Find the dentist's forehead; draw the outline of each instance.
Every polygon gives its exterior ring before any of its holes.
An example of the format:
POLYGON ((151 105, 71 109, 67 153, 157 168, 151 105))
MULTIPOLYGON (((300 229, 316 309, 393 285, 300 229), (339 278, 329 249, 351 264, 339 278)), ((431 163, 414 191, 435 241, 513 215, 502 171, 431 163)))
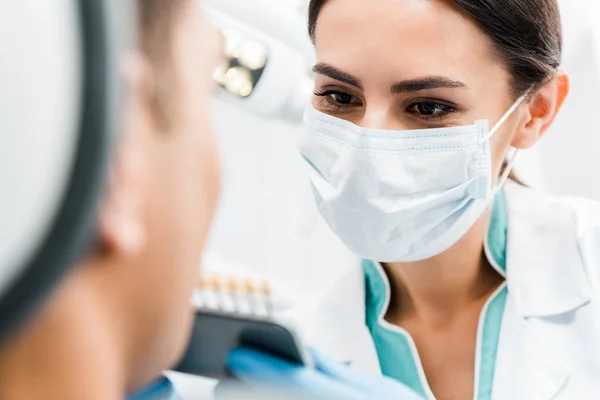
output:
POLYGON ((360 0, 329 0, 322 9, 318 19, 315 35, 317 53, 319 60, 341 67, 357 75, 364 75, 376 69, 382 74, 393 73, 396 80, 401 73, 407 78, 420 75, 445 75, 457 80, 465 80, 483 68, 502 67, 494 55, 492 43, 477 27, 473 22, 440 0, 371 0, 367 2, 360 0))

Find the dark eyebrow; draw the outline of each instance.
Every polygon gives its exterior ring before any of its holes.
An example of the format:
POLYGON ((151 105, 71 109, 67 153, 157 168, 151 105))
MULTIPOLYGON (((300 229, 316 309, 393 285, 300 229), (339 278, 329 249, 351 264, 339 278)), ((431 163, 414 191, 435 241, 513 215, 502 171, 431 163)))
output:
POLYGON ((328 64, 324 63, 319 63, 313 67, 313 72, 319 74, 327 76, 331 78, 345 83, 356 87, 362 90, 363 88, 362 84, 359 79, 356 78, 351 75, 344 72, 328 64))
POLYGON ((431 76, 402 82, 393 85, 391 89, 392 94, 397 94, 421 91, 430 89, 445 88, 466 88, 467 85, 458 81, 454 81, 444 77, 431 76))

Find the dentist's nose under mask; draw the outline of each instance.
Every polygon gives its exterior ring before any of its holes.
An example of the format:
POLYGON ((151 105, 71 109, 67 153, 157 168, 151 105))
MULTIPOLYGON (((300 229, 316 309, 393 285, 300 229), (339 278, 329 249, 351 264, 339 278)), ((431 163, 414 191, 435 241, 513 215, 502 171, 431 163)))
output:
POLYGON ((367 259, 383 262, 414 262, 430 258, 449 249, 474 225, 508 177, 516 152, 514 151, 506 169, 494 188, 493 184, 490 139, 524 100, 524 95, 516 102, 490 131, 488 121, 477 121, 474 125, 435 129, 402 131, 366 129, 312 109, 307 111, 305 121, 307 128, 300 138, 299 149, 308 167, 311 181, 320 213, 340 239, 356 254, 367 259))

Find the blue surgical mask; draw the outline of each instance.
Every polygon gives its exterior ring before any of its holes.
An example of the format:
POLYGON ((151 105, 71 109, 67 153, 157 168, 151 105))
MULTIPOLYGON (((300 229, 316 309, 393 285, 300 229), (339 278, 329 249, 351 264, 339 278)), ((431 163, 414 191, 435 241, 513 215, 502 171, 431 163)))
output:
POLYGON ((367 129, 311 109, 307 111, 305 121, 307 128, 299 139, 299 150, 307 165, 319 212, 340 239, 356 254, 367 259, 385 262, 414 262, 430 258, 447 250, 466 234, 487 208, 496 192, 504 184, 514 161, 515 150, 502 177, 493 185, 490 139, 524 100, 523 95, 490 131, 488 121, 477 121, 474 125, 434 129, 403 131, 367 129))

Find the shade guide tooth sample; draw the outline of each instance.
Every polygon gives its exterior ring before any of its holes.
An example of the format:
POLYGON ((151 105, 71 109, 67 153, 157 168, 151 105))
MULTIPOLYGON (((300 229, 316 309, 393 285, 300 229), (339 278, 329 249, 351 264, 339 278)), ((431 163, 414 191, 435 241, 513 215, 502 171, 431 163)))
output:
POLYGON ((208 271, 198 276, 193 301, 195 311, 194 324, 189 342, 183 358, 175 370, 184 373, 221 379, 229 376, 226 364, 227 357, 232 350, 242 347, 255 348, 299 365, 311 366, 311 362, 304 345, 294 329, 294 324, 282 316, 277 314, 286 309, 284 301, 275 301, 277 292, 271 280, 255 277, 251 278, 235 273, 217 273, 208 271))
POLYGON ((274 312, 274 292, 271 283, 266 279, 255 279, 244 277, 230 275, 226 276, 218 274, 203 274, 198 278, 193 298, 194 306, 198 309, 218 310, 228 313, 233 313, 243 315, 251 315, 265 317, 271 316, 274 312))

